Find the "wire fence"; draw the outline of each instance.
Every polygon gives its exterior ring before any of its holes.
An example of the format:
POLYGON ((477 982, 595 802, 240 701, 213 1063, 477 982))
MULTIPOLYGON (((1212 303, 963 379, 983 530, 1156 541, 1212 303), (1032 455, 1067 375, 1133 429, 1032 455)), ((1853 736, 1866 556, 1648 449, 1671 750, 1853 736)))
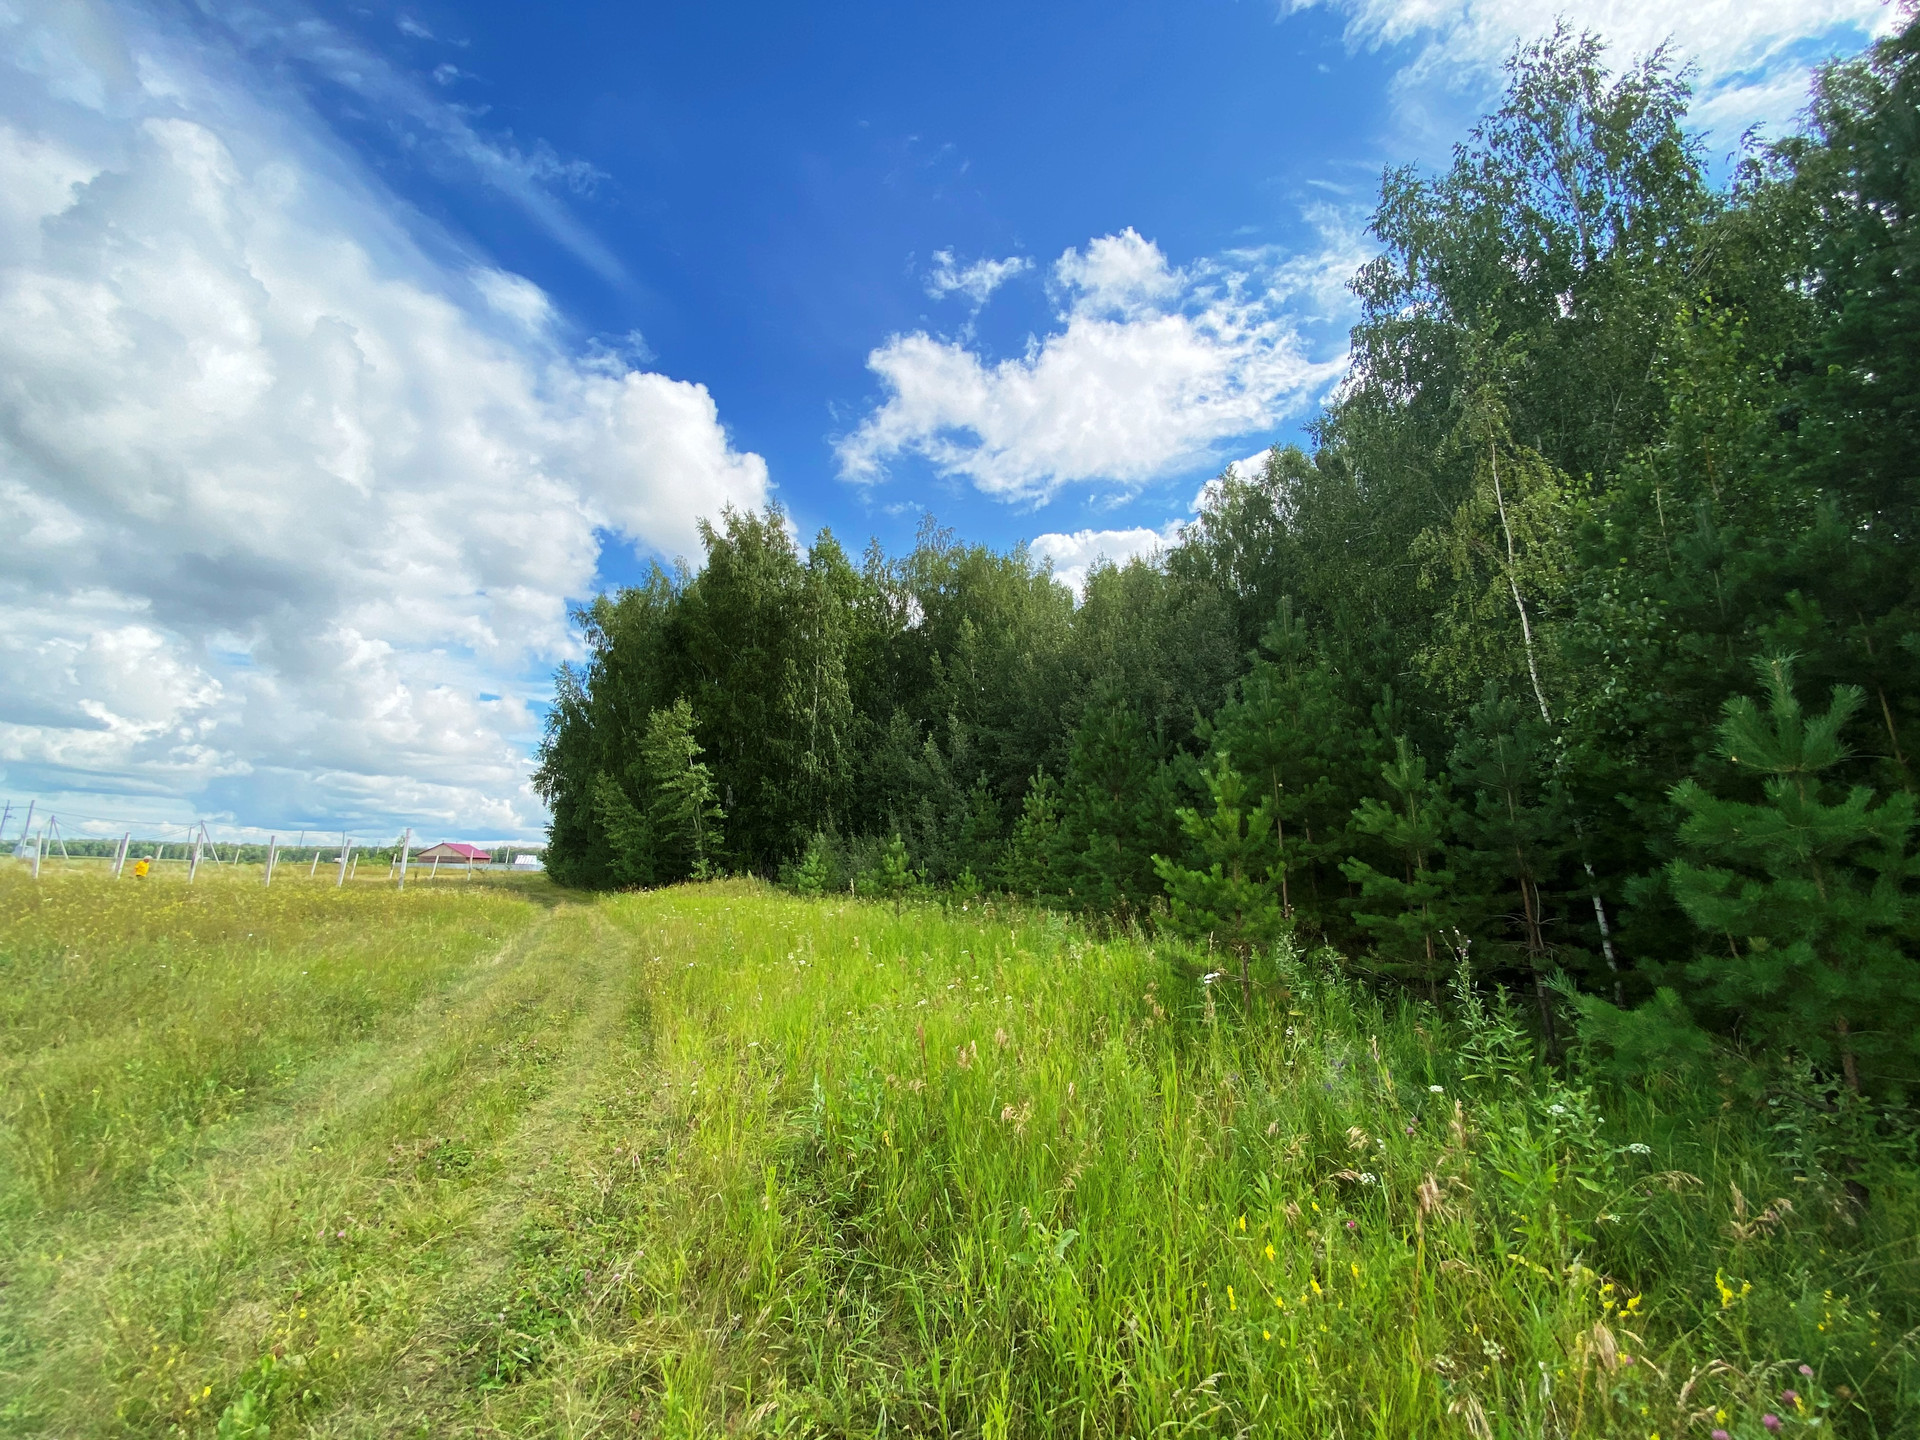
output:
POLYGON ((273 833, 261 827, 237 827, 268 834, 265 842, 215 838, 205 820, 172 823, 121 819, 6 800, 0 802, 0 856, 7 856, 39 878, 50 862, 63 862, 67 867, 105 865, 113 877, 131 874, 143 878, 163 867, 183 868, 190 881, 204 868, 257 867, 269 885, 287 865, 304 871, 308 878, 320 878, 323 864, 339 885, 359 878, 360 867, 387 865, 387 877, 404 884, 408 875, 436 877, 444 870, 459 873, 537 869, 544 846, 517 842, 421 844, 409 828, 390 841, 375 840, 349 830, 322 833, 310 827, 273 833))

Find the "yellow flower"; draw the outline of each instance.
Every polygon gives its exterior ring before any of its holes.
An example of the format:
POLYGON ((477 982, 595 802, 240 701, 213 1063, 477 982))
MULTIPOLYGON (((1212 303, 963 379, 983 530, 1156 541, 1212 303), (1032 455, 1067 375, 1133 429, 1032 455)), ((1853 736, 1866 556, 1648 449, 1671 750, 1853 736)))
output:
POLYGON ((1724 1408, 1716 1409, 1714 1416, 1716 1423, 1723 1424, 1728 1420, 1728 1413, 1724 1408))
POLYGON ((1272 1339, 1271 1331, 1263 1328, 1263 1339, 1270 1340, 1272 1339))
POLYGON ((1310 1278, 1310 1285, 1314 1294, 1318 1296, 1325 1294, 1317 1280, 1310 1278))
POLYGON ((1277 1308, 1285 1309, 1285 1305, 1284 1298, 1277 1294, 1274 1297, 1274 1302, 1277 1308))
POLYGON ((1247 1222, 1245 1214, 1241 1214, 1238 1219, 1239 1230, 1244 1233, 1247 1229, 1247 1222))
POLYGON ((1230 1310, 1237 1310, 1237 1305, 1235 1301, 1235 1295, 1233 1287, 1230 1284, 1227 1289, 1230 1310))
POLYGON ((1312 1210, 1316 1213, 1320 1212, 1320 1208, 1316 1202, 1310 1202, 1312 1210))
POLYGON ((1359 1278, 1361 1273, 1360 1268, 1357 1261, 1350 1264, 1351 1275, 1355 1278, 1359 1278))
POLYGON ((1274 1247, 1270 1242, 1265 1247, 1265 1257, 1271 1262, 1276 1259, 1276 1252, 1274 1247))

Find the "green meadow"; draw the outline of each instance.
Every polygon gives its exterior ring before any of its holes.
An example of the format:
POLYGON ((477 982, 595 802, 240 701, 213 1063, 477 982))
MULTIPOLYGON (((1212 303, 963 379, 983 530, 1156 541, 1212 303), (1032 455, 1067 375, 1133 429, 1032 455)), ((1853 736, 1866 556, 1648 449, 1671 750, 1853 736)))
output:
POLYGON ((1703 1437, 1913 1435, 1920 1412, 1920 1184, 1912 1143, 1839 1088, 1720 1075, 1616 1089, 1542 1060, 1499 997, 1394 998, 1344 980, 1337 956, 1280 951, 1260 972, 1250 1007, 1199 952, 1022 908, 802 899, 744 880, 588 897, 531 875, 345 886, 283 870, 270 889, 247 867, 115 881, 79 863, 0 867, 0 1433, 26 1436, 726 1435, 1703 1437))

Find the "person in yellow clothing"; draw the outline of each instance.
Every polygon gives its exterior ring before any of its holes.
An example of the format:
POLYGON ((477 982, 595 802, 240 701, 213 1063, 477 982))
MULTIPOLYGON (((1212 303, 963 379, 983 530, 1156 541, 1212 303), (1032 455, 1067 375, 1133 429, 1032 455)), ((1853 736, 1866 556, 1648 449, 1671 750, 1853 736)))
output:
POLYGON ((151 868, 151 860, 147 858, 138 859, 133 868, 135 878, 144 878, 148 875, 151 868))

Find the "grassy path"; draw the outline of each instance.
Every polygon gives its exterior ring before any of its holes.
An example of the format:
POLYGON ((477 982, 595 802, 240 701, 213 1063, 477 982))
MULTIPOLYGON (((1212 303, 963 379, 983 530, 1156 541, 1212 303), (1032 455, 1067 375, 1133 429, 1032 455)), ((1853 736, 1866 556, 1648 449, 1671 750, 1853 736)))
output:
POLYGON ((196 1426, 225 1412, 264 1413, 293 1399, 341 1434, 425 1433, 452 1411, 467 1408, 500 1337, 477 1308, 499 1286, 506 1243, 526 1202, 526 1178, 548 1162, 604 1071, 640 1057, 628 949, 590 906, 536 911, 515 937, 372 1035, 318 1056, 265 1103, 213 1125, 189 1170, 158 1188, 101 1207, 56 1212, 42 1223, 13 1229, 0 1305, 8 1365, 0 1381, 12 1419, 64 1435, 196 1426))

